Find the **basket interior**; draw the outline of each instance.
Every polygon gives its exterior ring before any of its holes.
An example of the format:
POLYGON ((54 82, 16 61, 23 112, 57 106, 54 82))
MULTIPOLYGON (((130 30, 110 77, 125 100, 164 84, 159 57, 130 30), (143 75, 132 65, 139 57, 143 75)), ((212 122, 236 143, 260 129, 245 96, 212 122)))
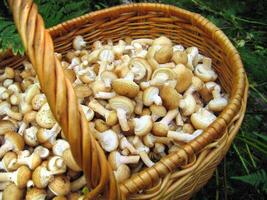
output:
MULTIPOLYGON (((76 35, 82 35, 88 44, 87 48, 90 48, 93 43, 98 40, 105 42, 109 39, 115 42, 129 36, 134 39, 139 38, 155 38, 164 35, 170 38, 174 43, 183 45, 184 47, 195 46, 199 49, 201 54, 212 58, 212 65, 218 74, 220 83, 225 91, 231 96, 232 92, 231 87, 233 84, 233 77, 235 73, 233 68, 226 53, 222 48, 212 37, 211 33, 202 29, 198 24, 193 24, 191 20, 169 13, 157 11, 145 11, 136 10, 121 13, 119 12, 113 12, 105 13, 105 16, 96 16, 85 20, 81 17, 79 20, 75 19, 57 26, 50 29, 50 32, 54 40, 55 51, 64 55, 67 52, 72 49, 72 41, 76 35)), ((24 58, 14 57, 10 57, 0 62, 0 67, 4 67, 8 66, 13 67, 18 67, 24 58)))

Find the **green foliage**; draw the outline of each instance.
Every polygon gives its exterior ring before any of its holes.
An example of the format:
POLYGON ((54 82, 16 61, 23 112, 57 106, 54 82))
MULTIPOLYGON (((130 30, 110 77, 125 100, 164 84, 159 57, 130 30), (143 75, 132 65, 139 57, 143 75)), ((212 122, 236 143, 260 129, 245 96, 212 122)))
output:
POLYGON ((262 169, 248 175, 243 176, 239 176, 231 177, 232 179, 241 181, 248 184, 252 185, 252 186, 261 190, 265 193, 267 193, 267 174, 265 170, 262 169))
MULTIPOLYGON (((80 16, 92 10, 95 10, 114 5, 119 3, 121 1, 117 0, 111 2, 106 0, 100 0, 96 1, 90 0, 48 0, 50 1, 44 0, 35 0, 35 3, 37 3, 39 11, 44 19, 46 27, 48 28, 55 25, 67 20, 80 16)), ((0 4, 0 52, 11 48, 14 54, 18 54, 23 55, 24 51, 21 41, 17 32, 10 13, 8 10, 7 4, 5 1, 1 1, 0 4)))

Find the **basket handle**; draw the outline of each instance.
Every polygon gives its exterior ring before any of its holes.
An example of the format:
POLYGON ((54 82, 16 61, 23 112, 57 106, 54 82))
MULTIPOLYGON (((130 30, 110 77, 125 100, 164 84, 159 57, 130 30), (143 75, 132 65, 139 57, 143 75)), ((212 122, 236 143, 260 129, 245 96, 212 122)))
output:
POLYGON ((52 112, 55 118, 61 126, 68 141, 70 143, 71 151, 78 165, 83 169, 88 185, 92 190, 86 195, 86 199, 95 199, 98 195, 104 191, 108 199, 118 199, 118 193, 119 191, 112 171, 107 161, 105 154, 91 133, 89 129, 88 123, 83 112, 79 106, 76 95, 70 81, 65 76, 60 63, 54 53, 54 45, 51 37, 49 33, 45 28, 43 20, 40 14, 38 14, 38 9, 35 3, 31 0, 9 0, 9 6, 12 12, 15 23, 25 48, 26 53, 34 68, 38 76, 41 88, 46 96, 52 112))

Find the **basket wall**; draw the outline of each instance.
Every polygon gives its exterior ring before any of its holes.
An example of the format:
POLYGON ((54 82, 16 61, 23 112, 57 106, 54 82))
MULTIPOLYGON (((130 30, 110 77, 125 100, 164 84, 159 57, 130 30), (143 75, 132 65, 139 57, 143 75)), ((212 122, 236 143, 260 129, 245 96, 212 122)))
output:
MULTIPOLYGON (((244 70, 238 53, 221 31, 201 16, 175 7, 156 4, 135 4, 133 5, 121 6, 92 13, 69 21, 48 29, 54 40, 55 51, 64 54, 72 48, 72 41, 76 35, 82 35, 89 45, 98 40, 105 41, 109 39, 116 41, 129 36, 133 38, 155 38, 161 35, 167 36, 175 43, 181 44, 186 47, 191 46, 197 46, 202 54, 212 58, 213 66, 218 74, 220 83, 225 91, 230 94, 231 99, 231 103, 223 112, 220 116, 220 122, 217 127, 216 124, 203 133, 217 131, 218 139, 207 145, 201 150, 189 156, 189 160, 186 165, 178 167, 175 172, 163 176, 164 172, 154 179, 148 181, 137 175, 119 186, 123 194, 129 194, 128 199, 188 199, 202 187, 203 187, 212 176, 214 171, 227 152, 241 124, 245 112, 248 86, 244 70), (142 189, 142 193, 132 194, 142 189), (147 190, 142 186, 147 185, 147 190)), ((8 56, 0 62, 0 67, 19 67, 24 58, 12 56, 8 56)))

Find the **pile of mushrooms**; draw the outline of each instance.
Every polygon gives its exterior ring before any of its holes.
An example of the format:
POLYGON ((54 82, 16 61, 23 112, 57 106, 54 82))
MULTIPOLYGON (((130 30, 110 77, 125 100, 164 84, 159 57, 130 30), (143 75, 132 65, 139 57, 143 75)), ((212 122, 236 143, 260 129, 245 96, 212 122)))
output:
MULTIPOLYGON (((174 45, 171 40, 164 36, 154 39, 135 39, 127 38, 115 44, 109 40, 105 44, 99 41, 94 42, 90 50, 82 36, 77 36, 73 41, 73 49, 64 55, 56 54, 61 62, 65 74, 72 83, 82 109, 89 123, 89 128, 105 152, 118 182, 122 182, 145 167, 150 167, 169 153, 176 150, 197 137, 212 123, 228 103, 228 98, 217 81, 217 73, 213 70, 211 59, 201 54, 196 46, 186 48, 181 45, 174 45)), ((24 60, 22 70, 13 69, 8 67, 0 71, 0 182, 0 195, 4 199, 58 199, 83 199, 83 193, 86 182, 82 172, 72 156, 69 143, 64 139, 64 135, 51 112, 45 96, 42 92, 35 72, 30 62, 24 60)))

